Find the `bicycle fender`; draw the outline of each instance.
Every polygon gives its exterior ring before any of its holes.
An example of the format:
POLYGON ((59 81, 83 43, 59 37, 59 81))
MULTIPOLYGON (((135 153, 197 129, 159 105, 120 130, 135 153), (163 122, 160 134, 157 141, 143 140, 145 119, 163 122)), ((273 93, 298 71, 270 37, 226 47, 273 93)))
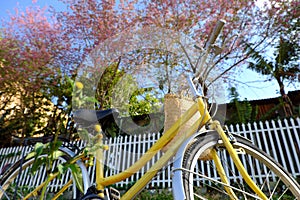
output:
POLYGON ((184 190, 182 173, 184 154, 190 145, 197 137, 203 137, 203 140, 206 136, 213 137, 214 137, 217 144, 219 136, 217 132, 212 130, 202 130, 197 132, 189 138, 181 145, 176 154, 175 157, 173 165, 172 187, 173 196, 175 200, 182 200, 186 199, 186 198, 184 190))

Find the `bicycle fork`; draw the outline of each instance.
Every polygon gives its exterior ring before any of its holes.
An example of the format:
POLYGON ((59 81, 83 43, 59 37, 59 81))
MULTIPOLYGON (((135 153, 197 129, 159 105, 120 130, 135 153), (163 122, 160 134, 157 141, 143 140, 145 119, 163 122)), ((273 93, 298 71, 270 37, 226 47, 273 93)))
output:
MULTIPOLYGON (((96 151, 96 183, 97 183, 96 186, 97 191, 99 191, 98 195, 100 196, 98 197, 104 198, 104 186, 100 184, 104 177, 103 157, 103 148, 98 148, 96 151)), ((99 137, 97 143, 98 144, 102 147, 103 146, 102 135, 99 135, 99 137)))
MULTIPOLYGON (((241 174, 245 181, 248 185, 261 199, 266 200, 268 199, 262 191, 257 186, 251 178, 240 160, 236 151, 233 147, 229 138, 227 134, 226 134, 218 121, 214 121, 209 125, 212 129, 217 131, 222 140, 224 144, 224 145, 238 170, 241 174)), ((217 170, 221 178, 221 181, 224 183, 226 192, 228 193, 231 199, 238 199, 234 193, 234 192, 229 186, 229 182, 225 174, 225 171, 217 154, 216 150, 211 150, 211 155, 216 165, 217 170)))

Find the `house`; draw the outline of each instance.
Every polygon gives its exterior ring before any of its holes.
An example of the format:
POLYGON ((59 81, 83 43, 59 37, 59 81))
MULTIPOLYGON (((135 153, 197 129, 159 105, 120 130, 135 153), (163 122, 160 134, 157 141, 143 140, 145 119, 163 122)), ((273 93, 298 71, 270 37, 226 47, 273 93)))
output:
MULTIPOLYGON (((240 101, 240 103, 245 102, 249 103, 251 105, 252 111, 252 120, 256 121, 261 120, 266 120, 286 117, 285 114, 284 110, 282 106, 282 99, 279 95, 279 97, 258 100, 246 101, 240 101)), ((289 91, 287 95, 291 101, 292 102, 294 114, 297 116, 300 116, 300 90, 295 90, 297 91, 289 91)), ((237 106, 232 103, 228 103, 230 104, 227 104, 227 110, 226 115, 227 115, 226 119, 231 119, 232 116, 236 115, 236 107, 237 106)))

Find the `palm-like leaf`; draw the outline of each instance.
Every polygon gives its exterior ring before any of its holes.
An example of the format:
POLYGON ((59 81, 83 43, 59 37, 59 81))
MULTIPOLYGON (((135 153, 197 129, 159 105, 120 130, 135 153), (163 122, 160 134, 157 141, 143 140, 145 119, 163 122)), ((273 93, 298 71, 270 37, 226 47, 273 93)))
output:
POLYGON ((250 60, 248 68, 261 74, 266 75, 272 75, 274 70, 274 67, 272 63, 267 61, 260 53, 253 48, 252 48, 250 44, 246 44, 246 48, 245 49, 254 61, 255 62, 251 62, 250 60))
POLYGON ((290 42, 281 38, 279 44, 276 48, 275 56, 276 56, 273 62, 270 62, 256 50, 252 48, 251 44, 245 44, 245 50, 250 56, 254 61, 249 63, 248 68, 264 75, 269 75, 276 80, 278 84, 280 89, 280 94, 282 95, 285 105, 283 106, 286 116, 291 116, 293 113, 292 108, 292 104, 288 97, 286 96, 284 84, 284 80, 289 80, 294 81, 297 77, 300 72, 300 68, 297 62, 299 59, 297 53, 299 49, 299 45, 290 42))
POLYGON ((300 47, 296 44, 291 43, 287 40, 281 39, 278 46, 276 48, 276 53, 277 55, 273 63, 269 61, 259 52, 253 48, 252 48, 250 44, 245 44, 246 48, 245 49, 253 60, 253 61, 249 62, 248 68, 261 74, 266 75, 270 75, 274 78, 287 79, 293 80, 300 72, 300 68, 296 61, 297 61, 297 50, 300 47))

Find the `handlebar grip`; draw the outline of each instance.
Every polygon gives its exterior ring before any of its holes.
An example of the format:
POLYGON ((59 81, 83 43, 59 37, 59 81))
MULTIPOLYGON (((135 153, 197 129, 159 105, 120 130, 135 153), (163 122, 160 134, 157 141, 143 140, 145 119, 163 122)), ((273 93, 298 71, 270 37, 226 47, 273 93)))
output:
POLYGON ((214 44, 223 27, 226 22, 225 20, 219 20, 216 25, 208 41, 205 46, 205 49, 209 48, 211 44, 214 44))

